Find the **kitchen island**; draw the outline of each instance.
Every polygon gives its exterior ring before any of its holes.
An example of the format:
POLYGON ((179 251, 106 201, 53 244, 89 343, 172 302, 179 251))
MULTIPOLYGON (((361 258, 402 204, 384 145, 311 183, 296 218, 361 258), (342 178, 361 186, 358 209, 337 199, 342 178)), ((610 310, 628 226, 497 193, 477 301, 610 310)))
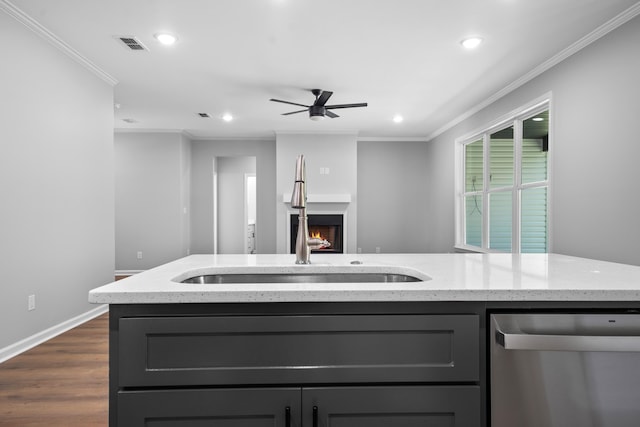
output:
POLYGON ((91 291, 90 302, 110 304, 110 425, 196 425, 216 421, 221 426, 290 426, 311 425, 332 426, 422 425, 428 420, 436 425, 488 426, 487 320, 490 313, 507 310, 588 311, 605 309, 623 313, 640 309, 640 267, 558 255, 460 254, 313 254, 311 265, 294 265, 294 255, 193 255, 91 291), (199 275, 251 272, 257 274, 380 271, 388 270, 416 277, 423 281, 391 283, 271 283, 211 284, 181 283, 185 279, 199 275))

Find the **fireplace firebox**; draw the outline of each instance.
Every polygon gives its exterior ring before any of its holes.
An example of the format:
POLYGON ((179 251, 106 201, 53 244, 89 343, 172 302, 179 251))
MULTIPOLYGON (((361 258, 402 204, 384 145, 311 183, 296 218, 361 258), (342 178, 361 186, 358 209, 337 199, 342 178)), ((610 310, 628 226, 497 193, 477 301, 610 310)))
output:
MULTIPOLYGON (((307 214, 308 221, 309 237, 317 237, 325 239, 331 243, 331 247, 312 250, 312 253, 343 253, 343 215, 339 214, 307 214)), ((299 220, 298 214, 290 214, 290 253, 295 253, 295 249, 299 220)))

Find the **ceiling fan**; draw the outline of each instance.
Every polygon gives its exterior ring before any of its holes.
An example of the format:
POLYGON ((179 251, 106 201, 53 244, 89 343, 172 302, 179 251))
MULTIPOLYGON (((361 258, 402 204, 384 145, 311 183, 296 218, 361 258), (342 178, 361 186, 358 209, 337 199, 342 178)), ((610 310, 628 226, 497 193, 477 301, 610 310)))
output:
POLYGON ((316 121, 324 119, 326 115, 331 118, 340 117, 331 111, 331 109, 349 108, 358 107, 367 107, 367 103, 344 104, 334 105, 325 105, 334 92, 328 91, 324 91, 320 89, 312 89, 311 92, 316 97, 315 102, 311 105, 307 105, 275 99, 269 99, 272 101, 304 107, 306 108, 304 109, 281 114, 284 115, 289 115, 308 111, 310 119, 316 121))

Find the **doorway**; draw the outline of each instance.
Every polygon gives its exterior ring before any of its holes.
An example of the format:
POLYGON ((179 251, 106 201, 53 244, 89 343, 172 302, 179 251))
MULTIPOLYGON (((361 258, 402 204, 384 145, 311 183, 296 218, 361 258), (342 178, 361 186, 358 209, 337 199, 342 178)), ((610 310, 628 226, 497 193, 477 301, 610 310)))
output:
POLYGON ((256 254, 256 226, 257 204, 256 173, 245 173, 245 222, 246 226, 245 228, 246 234, 245 239, 246 245, 246 249, 245 253, 250 254, 256 254))
POLYGON ((257 184, 256 177, 256 156, 230 156, 228 157, 216 157, 214 164, 214 179, 213 196, 214 210, 213 217, 214 243, 215 253, 224 254, 242 254, 255 252, 255 244, 257 236, 255 211, 257 193, 255 189, 257 184), (249 245, 249 222, 253 221, 252 246, 249 245))

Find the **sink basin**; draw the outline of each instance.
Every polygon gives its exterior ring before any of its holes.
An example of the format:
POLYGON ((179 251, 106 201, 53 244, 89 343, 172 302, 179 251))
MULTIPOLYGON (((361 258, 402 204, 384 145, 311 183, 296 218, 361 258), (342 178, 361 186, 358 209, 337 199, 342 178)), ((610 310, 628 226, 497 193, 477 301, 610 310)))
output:
POLYGON ((199 275, 182 280, 181 283, 202 284, 223 284, 276 283, 361 283, 398 282, 420 282, 424 280, 405 274, 383 273, 374 273, 350 272, 348 273, 236 273, 212 274, 199 275))

